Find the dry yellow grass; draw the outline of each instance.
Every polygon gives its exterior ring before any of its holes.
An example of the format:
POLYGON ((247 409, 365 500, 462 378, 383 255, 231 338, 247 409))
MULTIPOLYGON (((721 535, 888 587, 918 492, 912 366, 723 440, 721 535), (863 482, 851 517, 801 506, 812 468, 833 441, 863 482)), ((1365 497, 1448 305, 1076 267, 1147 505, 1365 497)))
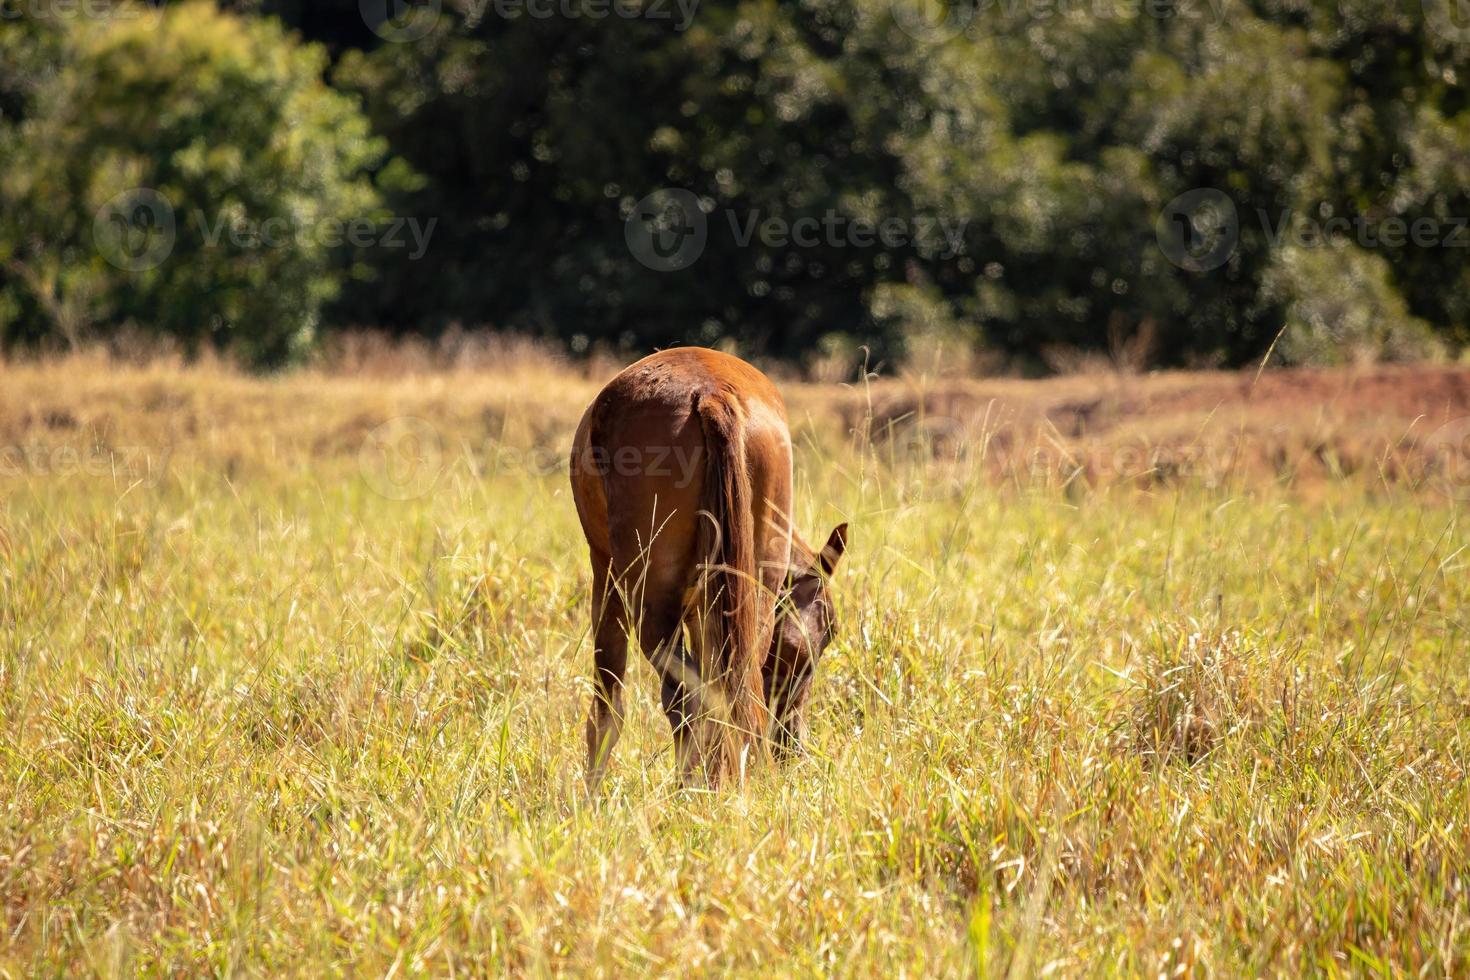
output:
POLYGON ((535 355, 461 369, 354 362, 260 380, 218 364, 126 366, 88 357, 0 367, 0 974, 662 973, 1115 974, 1464 973, 1470 969, 1466 519, 1453 471, 1420 452, 1418 408, 1400 401, 1371 438, 1339 398, 1271 416, 1256 402, 1211 412, 1209 386, 1241 390, 1236 376, 853 386, 786 385, 799 439, 800 522, 809 529, 851 519, 854 544, 837 584, 842 631, 816 682, 812 756, 721 794, 678 793, 649 670, 635 666, 630 718, 601 801, 583 797, 580 729, 589 697, 585 558, 562 472, 569 431, 601 378, 535 355), (1255 448, 1275 428, 1313 464, 1124 472, 1065 465, 1115 439, 1157 449, 1186 431, 1255 448), (1365 445, 1359 465, 1329 467, 1320 446, 1365 445), (1058 452, 1040 467, 997 464, 1041 446, 1058 452), (1056 408, 1100 400, 1073 429, 1056 408))

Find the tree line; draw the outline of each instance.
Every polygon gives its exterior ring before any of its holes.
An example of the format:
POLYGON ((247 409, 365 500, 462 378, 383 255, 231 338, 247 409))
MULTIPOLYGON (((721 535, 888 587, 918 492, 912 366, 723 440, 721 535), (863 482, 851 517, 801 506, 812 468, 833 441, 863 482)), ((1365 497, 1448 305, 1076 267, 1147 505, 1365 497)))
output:
POLYGON ((1267 352, 1295 364, 1455 356, 1470 339, 1470 114, 1464 88, 1470 30, 1451 0, 806 0, 445 0, 406 7, 394 0, 248 0, 170 4, 68 0, 0 0, 0 338, 7 346, 74 343, 122 329, 226 348, 264 367, 305 357, 325 331, 363 326, 429 336, 455 325, 551 337, 574 351, 736 340, 743 349, 798 361, 864 347, 881 359, 934 351, 958 361, 981 353, 1039 370, 1067 353, 1129 349, 1156 364, 1245 364, 1267 352))

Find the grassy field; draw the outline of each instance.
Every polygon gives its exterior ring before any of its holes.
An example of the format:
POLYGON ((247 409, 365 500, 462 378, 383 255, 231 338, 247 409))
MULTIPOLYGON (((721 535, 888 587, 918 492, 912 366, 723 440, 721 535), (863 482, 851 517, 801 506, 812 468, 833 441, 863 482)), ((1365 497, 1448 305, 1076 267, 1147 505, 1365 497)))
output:
POLYGON ((816 682, 810 757, 719 794, 678 792, 651 669, 631 669, 630 717, 601 801, 583 796, 582 726, 590 693, 586 561, 563 471, 570 430, 600 378, 525 356, 494 369, 434 370, 410 378, 323 369, 257 380, 218 365, 129 367, 86 358, 0 368, 0 975, 463 973, 1030 975, 1460 974, 1470 971, 1470 672, 1466 672, 1469 526, 1454 470, 1427 465, 1424 447, 1455 433, 1464 375, 1372 375, 1394 397, 1364 402, 1362 376, 1210 375, 966 383, 935 391, 910 378, 847 388, 786 384, 797 435, 800 521, 810 534, 850 519, 853 542, 837 582, 841 630, 816 682), (1264 389, 1283 391, 1287 407, 1250 401, 1264 389))

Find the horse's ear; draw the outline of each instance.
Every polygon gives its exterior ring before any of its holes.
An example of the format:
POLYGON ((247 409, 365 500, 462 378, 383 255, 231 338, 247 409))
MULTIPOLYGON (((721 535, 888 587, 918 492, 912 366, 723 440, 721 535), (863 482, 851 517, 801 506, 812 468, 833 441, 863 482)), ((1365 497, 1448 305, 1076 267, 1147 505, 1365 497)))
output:
POLYGON ((823 573, 830 576, 844 553, 847 545, 848 524, 844 522, 834 529, 818 556, 820 565, 823 573))

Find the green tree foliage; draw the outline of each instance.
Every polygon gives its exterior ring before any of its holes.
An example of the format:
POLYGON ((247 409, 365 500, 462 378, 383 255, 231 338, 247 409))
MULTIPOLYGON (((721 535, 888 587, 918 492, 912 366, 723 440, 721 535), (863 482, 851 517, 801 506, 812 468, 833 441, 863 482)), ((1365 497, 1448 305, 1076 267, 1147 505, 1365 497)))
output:
POLYGON ((876 29, 857 47, 847 40, 858 19, 843 3, 819 3, 805 9, 761 4, 702 5, 687 26, 672 3, 660 6, 669 17, 585 19, 485 16, 473 24, 446 13, 438 30, 416 44, 389 45, 343 62, 337 77, 364 94, 375 124, 427 179, 421 190, 396 201, 408 213, 441 217, 431 289, 422 288, 425 271, 379 255, 379 279, 347 316, 413 328, 463 321, 644 347, 678 341, 708 342, 733 333, 753 348, 797 356, 825 333, 848 330, 884 347, 896 340, 867 311, 871 288, 924 264, 929 243, 873 244, 855 222, 896 219, 917 238, 893 140, 896 129, 921 123, 923 101, 910 62, 902 63, 876 29), (625 222, 643 196, 665 187, 687 189, 699 197, 708 227, 707 245, 694 266, 674 272, 653 271, 634 260, 625 241, 625 222), (827 226, 800 244, 783 231, 802 218, 827 226))
POLYGON ((351 298, 352 317, 419 329, 457 320, 646 345, 735 335, 775 353, 802 354, 826 333, 849 334, 893 352, 916 323, 894 287, 946 303, 947 338, 959 323, 973 340, 1028 358, 1055 344, 1097 349, 1120 331, 1148 328, 1164 361, 1241 361, 1261 355, 1301 302, 1283 270, 1306 267, 1282 256, 1303 221, 1346 216, 1367 230, 1314 247, 1374 251, 1375 261, 1354 254, 1343 268, 1373 269, 1374 296, 1402 295, 1405 321, 1424 319, 1453 339, 1466 331, 1465 290, 1443 288, 1467 275, 1464 249, 1384 244, 1373 233, 1383 219, 1470 214, 1464 194, 1466 129, 1455 72, 1464 66, 1465 45, 1385 1, 1150 5, 996 3, 956 8, 963 31, 927 31, 939 11, 902 8, 906 0, 811 1, 800 5, 762 2, 703 4, 686 31, 652 18, 468 18, 449 10, 428 39, 348 56, 339 78, 363 93, 375 123, 429 179, 397 206, 444 219, 432 268, 413 268, 382 254, 374 287, 351 298), (708 216, 709 242, 690 268, 660 273, 634 262, 623 242, 623 222, 642 195, 662 186, 692 190, 708 216), (1158 220, 1167 203, 1196 188, 1222 191, 1235 206, 1239 239, 1218 268, 1183 269, 1160 250, 1158 220), (927 243, 799 245, 756 235, 743 245, 734 230, 751 222, 833 215, 843 222, 898 220, 911 230, 938 218, 965 230, 960 255, 927 243))
POLYGON ((340 222, 374 215, 379 203, 365 172, 384 152, 352 100, 324 85, 325 54, 318 48, 293 43, 276 22, 223 15, 208 4, 188 3, 162 10, 130 5, 103 17, 7 27, 7 44, 23 30, 59 38, 53 61, 26 92, 28 114, 0 134, 4 166, 0 186, 7 219, 0 231, 0 332, 16 339, 51 331, 73 340, 93 330, 124 323, 179 338, 189 347, 206 340, 262 364, 282 362, 311 345, 322 304, 336 293, 344 276, 333 255, 340 222))
POLYGON ((46 75, 47 45, 0 34, 0 52, 36 51, 0 70, 0 111, 12 122, 5 194, 29 207, 25 238, 8 243, 0 312, 11 336, 61 329, 78 315, 98 325, 129 319, 190 337, 257 343, 272 358, 300 348, 323 307, 326 322, 431 332, 455 323, 637 347, 738 337, 747 349, 800 358, 866 343, 877 357, 971 346, 1039 366, 1050 348, 1102 349, 1136 335, 1161 363, 1243 363, 1259 358, 1283 329, 1301 340, 1283 348, 1308 361, 1455 350, 1470 340, 1470 118, 1464 87, 1470 32, 1449 15, 1454 0, 885 0, 617 0, 446 0, 402 35, 350 0, 229 0, 240 21, 191 8, 168 14, 199 21, 199 35, 169 29, 143 54, 139 29, 112 24, 64 32, 60 72, 46 75), (85 251, 93 212, 121 188, 146 185, 212 214, 345 216, 372 208, 364 165, 393 214, 436 223, 428 255, 374 247, 300 247, 267 254, 214 249, 199 263, 177 261, 202 249, 180 228, 173 259, 156 270, 120 277, 85 251), (702 254, 673 270, 648 267, 624 237, 647 195, 665 188, 692 194, 707 235, 702 254), (392 159, 368 135, 348 98, 357 98, 392 159), (1225 247, 1205 261, 1192 251, 1209 233, 1225 247), (303 46, 272 26, 279 20, 310 42, 303 46), (1354 350, 1326 351, 1335 336, 1354 350))
POLYGON ((16 0, 0 0, 0 126, 14 126, 29 114, 37 94, 59 63, 63 42, 63 34, 54 21, 32 17, 24 18, 16 0))

